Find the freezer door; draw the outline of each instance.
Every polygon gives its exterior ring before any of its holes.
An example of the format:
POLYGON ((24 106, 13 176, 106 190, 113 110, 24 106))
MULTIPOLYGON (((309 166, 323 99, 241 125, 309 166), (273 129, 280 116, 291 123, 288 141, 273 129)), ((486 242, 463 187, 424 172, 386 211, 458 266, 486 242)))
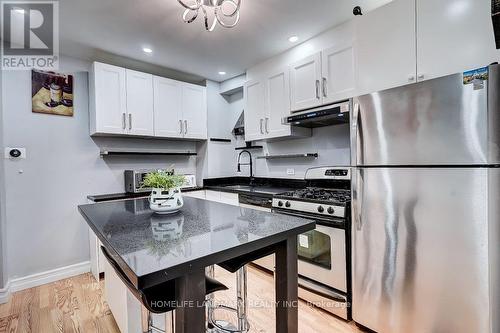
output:
POLYGON ((353 165, 363 166, 454 165, 478 165, 499 163, 500 122, 498 93, 500 89, 499 83, 498 66, 489 66, 489 80, 483 82, 483 86, 472 84, 464 84, 463 74, 458 74, 362 96, 354 99, 354 109, 352 123, 352 139, 353 165))
MULTIPOLYGON (((498 169, 480 168, 431 168, 359 168, 353 175, 353 317, 355 321, 377 332, 390 333, 452 332, 456 333, 491 332, 489 308, 494 309, 489 300, 488 235, 488 181, 490 172, 498 175, 498 169)), ((498 223, 498 216, 490 217, 498 223)))

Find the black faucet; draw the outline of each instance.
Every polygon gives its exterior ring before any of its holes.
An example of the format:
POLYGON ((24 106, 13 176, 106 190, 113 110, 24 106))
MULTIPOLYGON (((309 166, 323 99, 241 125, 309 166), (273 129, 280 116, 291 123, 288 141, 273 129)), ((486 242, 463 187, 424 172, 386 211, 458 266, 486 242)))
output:
POLYGON ((240 172, 241 172, 241 165, 249 165, 250 169, 250 175, 251 181, 253 178, 253 168, 252 157, 251 153, 247 150, 244 150, 239 153, 238 158, 237 171, 240 172), (242 163, 240 162, 241 156, 243 153, 247 153, 249 156, 249 163, 242 163))

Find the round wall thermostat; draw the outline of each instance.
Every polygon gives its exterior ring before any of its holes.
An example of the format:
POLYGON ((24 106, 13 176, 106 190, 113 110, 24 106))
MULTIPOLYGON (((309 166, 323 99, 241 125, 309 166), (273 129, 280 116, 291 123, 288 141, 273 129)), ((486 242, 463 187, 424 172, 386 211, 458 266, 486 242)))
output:
POLYGON ((21 156, 21 151, 18 149, 11 149, 9 153, 10 156, 14 158, 17 158, 21 156))

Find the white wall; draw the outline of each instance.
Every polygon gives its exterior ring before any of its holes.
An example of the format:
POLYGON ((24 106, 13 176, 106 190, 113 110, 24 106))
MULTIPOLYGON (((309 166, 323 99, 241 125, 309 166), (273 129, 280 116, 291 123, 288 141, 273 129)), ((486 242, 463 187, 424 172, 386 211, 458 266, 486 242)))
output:
POLYGON ((5 181, 7 252, 7 262, 10 279, 21 277, 89 260, 87 228, 77 209, 77 205, 86 203, 86 195, 118 192, 124 192, 123 169, 167 167, 174 162, 178 172, 196 173, 196 157, 157 157, 153 158, 139 157, 120 157, 101 159, 98 150, 103 146, 134 147, 155 147, 195 149, 195 142, 132 139, 128 138, 90 138, 89 133, 88 88, 88 71, 91 63, 62 57, 60 72, 74 73, 74 117, 65 117, 31 113, 31 73, 27 71, 12 71, 3 73, 3 123, 1 128, 4 146, 27 147, 27 160, 5 161, 5 181))
POLYGON ((220 94, 220 84, 212 81, 207 81, 207 85, 208 138, 231 139, 231 143, 206 141, 208 142, 199 144, 199 154, 203 156, 203 161, 200 160, 202 170, 199 175, 199 179, 206 178, 233 176, 236 169, 236 163, 237 153, 235 150, 237 143, 231 132, 237 120, 242 109, 242 102, 241 93, 234 96, 225 97, 220 94))

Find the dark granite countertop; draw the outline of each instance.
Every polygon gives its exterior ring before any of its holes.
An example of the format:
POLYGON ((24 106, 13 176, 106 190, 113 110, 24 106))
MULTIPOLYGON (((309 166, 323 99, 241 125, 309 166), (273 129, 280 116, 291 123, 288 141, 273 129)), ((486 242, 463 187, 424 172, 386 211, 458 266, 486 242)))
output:
POLYGON ((180 212, 172 215, 158 215, 149 210, 149 201, 144 198, 140 199, 106 202, 79 206, 79 210, 98 237, 136 286, 141 287, 149 286, 184 275, 192 270, 223 262, 279 243, 290 237, 314 229, 315 225, 314 221, 290 216, 253 210, 199 199, 184 197, 185 204, 180 212))
MULTIPOLYGON (((94 202, 100 202, 120 200, 139 198, 144 198, 149 196, 151 192, 131 193, 125 192, 127 193, 114 193, 108 194, 92 195, 88 195, 86 198, 94 202)), ((203 187, 191 187, 182 189, 182 192, 190 192, 194 191, 203 190, 203 187)))
POLYGON ((246 193, 244 194, 253 193, 259 195, 265 195, 270 196, 294 190, 298 188, 302 188, 306 187, 306 182, 303 180, 295 179, 273 178, 264 178, 256 177, 252 178, 248 177, 227 177, 223 178, 214 178, 204 179, 204 188, 211 190, 235 193, 246 193))

